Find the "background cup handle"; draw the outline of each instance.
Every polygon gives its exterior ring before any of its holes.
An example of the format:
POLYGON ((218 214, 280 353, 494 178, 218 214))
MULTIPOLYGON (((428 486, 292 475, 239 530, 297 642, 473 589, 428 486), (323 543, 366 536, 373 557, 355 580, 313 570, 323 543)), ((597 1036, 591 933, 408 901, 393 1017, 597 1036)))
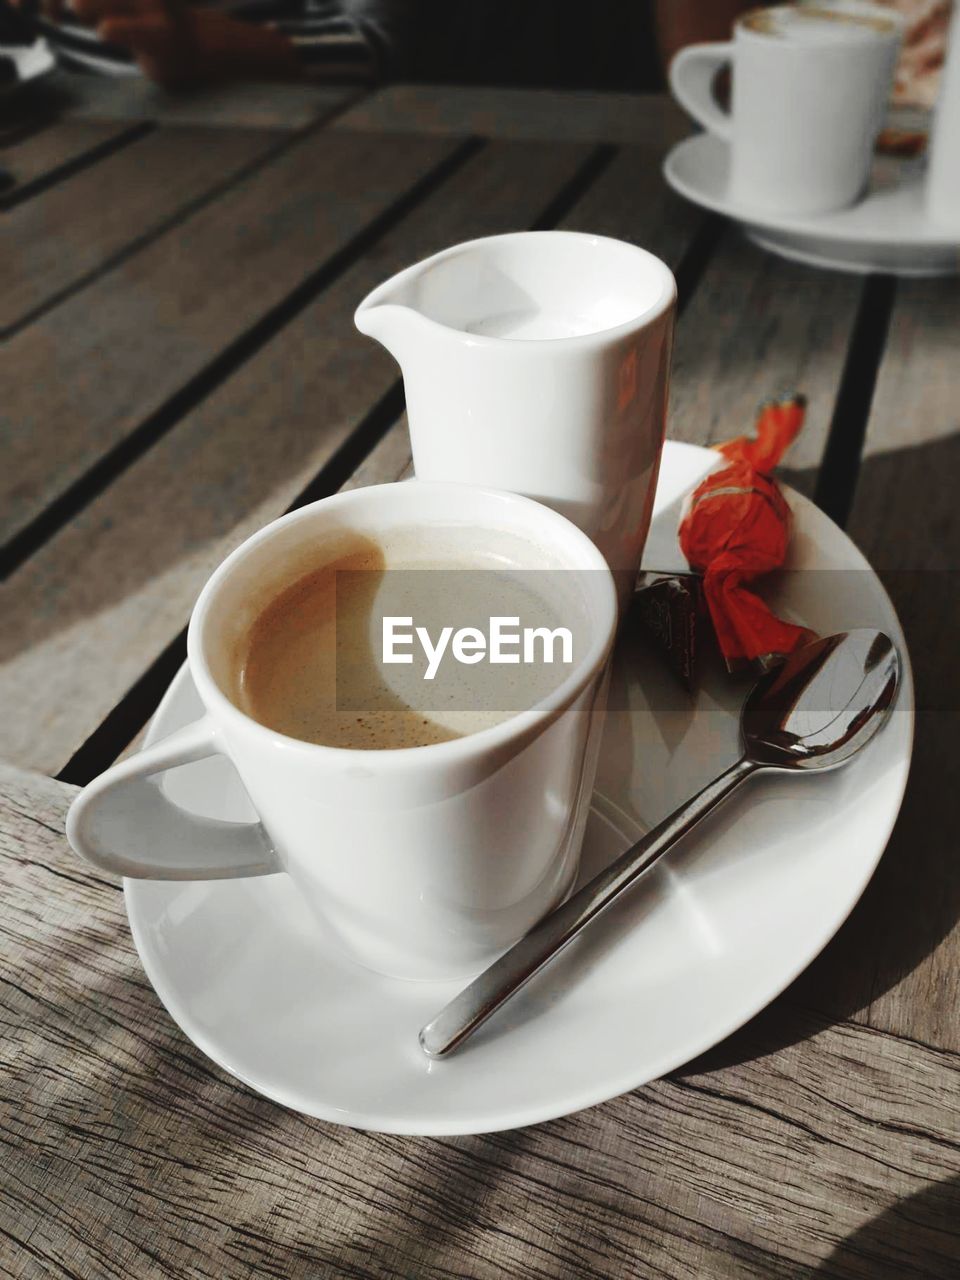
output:
POLYGON ((728 141, 732 138, 732 125, 730 115, 721 109, 714 98, 713 85, 716 74, 723 65, 733 61, 734 45, 732 41, 691 45, 681 50, 672 61, 669 71, 669 81, 672 94, 685 111, 710 132, 728 141))
POLYGON ((155 774, 223 752, 216 730, 207 716, 101 774, 76 797, 67 816, 66 833, 74 850, 103 870, 126 877, 169 880, 215 879, 263 875, 284 870, 261 823, 231 823, 190 814, 174 805, 163 793, 155 774))

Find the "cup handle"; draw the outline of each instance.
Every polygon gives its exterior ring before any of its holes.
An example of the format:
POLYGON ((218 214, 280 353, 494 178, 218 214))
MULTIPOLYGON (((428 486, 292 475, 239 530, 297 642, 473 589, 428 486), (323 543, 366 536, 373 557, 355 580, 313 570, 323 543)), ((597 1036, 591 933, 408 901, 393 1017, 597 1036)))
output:
POLYGON ((713 84, 716 73, 726 63, 733 62, 734 42, 726 41, 690 45, 683 49, 674 57, 669 70, 670 89, 674 97, 685 110, 708 131, 728 141, 733 137, 730 115, 718 106, 713 95, 713 84))
POLYGON ((235 823, 188 814, 167 799, 154 775, 175 766, 191 763, 216 754, 226 754, 208 717, 204 717, 108 770, 88 785, 75 799, 67 816, 66 833, 75 851, 100 868, 125 877, 170 880, 216 879, 264 875, 284 870, 261 823, 235 823))

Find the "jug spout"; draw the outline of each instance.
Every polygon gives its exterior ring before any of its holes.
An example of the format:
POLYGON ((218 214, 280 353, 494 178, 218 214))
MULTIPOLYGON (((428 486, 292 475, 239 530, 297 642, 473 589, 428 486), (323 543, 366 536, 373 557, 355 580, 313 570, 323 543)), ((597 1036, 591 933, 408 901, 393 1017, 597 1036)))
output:
POLYGON ((366 299, 355 312, 354 321, 358 330, 380 342, 403 368, 405 358, 412 349, 414 343, 423 339, 423 329, 427 324, 421 313, 406 305, 394 302, 372 302, 366 299))

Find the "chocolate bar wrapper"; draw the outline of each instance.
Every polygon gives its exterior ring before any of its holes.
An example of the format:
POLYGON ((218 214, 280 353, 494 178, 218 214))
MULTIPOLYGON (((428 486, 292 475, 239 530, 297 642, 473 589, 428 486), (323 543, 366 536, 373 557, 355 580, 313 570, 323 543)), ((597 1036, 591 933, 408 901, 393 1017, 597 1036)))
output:
POLYGON ((704 614, 702 583, 698 574, 662 573, 651 571, 641 573, 638 577, 631 605, 631 619, 663 656, 669 667, 688 691, 693 692, 697 685, 702 622, 704 614))

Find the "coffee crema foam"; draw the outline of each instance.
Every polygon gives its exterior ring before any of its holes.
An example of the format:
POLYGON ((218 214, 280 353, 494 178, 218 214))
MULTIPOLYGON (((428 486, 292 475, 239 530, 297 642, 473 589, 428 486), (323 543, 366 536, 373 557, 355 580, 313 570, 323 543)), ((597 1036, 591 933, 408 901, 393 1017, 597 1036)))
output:
POLYGON ((538 702, 572 672, 571 665, 462 665, 450 659, 432 682, 423 681, 424 662, 409 665, 385 666, 382 661, 382 615, 407 616, 436 636, 443 626, 484 625, 492 615, 521 617, 523 626, 558 627, 561 615, 550 598, 551 573, 532 569, 544 556, 533 544, 513 534, 482 534, 496 545, 481 546, 477 530, 408 530, 393 531, 382 541, 353 534, 327 558, 278 589, 249 627, 236 655, 235 703, 253 719, 282 734, 305 742, 358 750, 404 749, 450 741, 493 726, 538 702))
POLYGON ((740 19, 741 25, 752 32, 803 43, 808 42, 858 40, 868 33, 888 35, 897 30, 896 21, 853 10, 821 8, 814 5, 792 5, 752 11, 740 19))

